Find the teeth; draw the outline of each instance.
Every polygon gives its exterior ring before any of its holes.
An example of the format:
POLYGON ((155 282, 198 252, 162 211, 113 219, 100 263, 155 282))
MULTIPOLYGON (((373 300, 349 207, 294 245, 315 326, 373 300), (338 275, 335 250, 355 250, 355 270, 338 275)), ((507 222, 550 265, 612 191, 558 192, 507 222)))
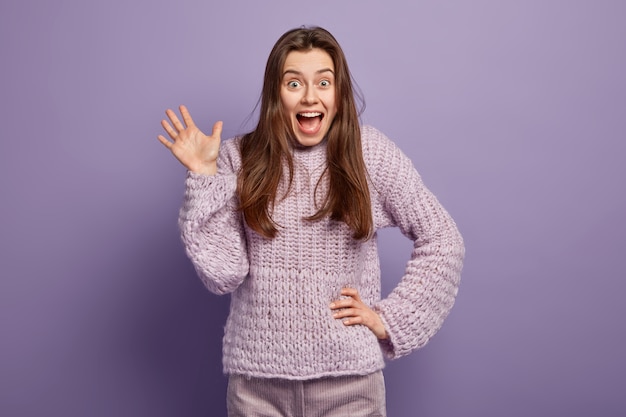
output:
POLYGON ((304 117, 311 118, 320 116, 322 114, 319 112, 308 112, 304 113, 299 113, 299 116, 304 117))

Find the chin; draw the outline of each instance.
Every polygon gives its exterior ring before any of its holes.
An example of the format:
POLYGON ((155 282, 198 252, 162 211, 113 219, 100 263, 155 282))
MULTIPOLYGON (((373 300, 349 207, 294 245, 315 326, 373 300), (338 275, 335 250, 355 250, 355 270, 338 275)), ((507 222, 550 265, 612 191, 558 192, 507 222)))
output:
POLYGON ((323 142, 327 135, 330 127, 322 127, 317 133, 313 134, 307 134, 303 132, 299 129, 299 126, 296 122, 296 126, 293 126, 293 130, 295 135, 295 139, 297 143, 301 146, 306 147, 310 147, 315 146, 323 142))
POLYGON ((297 143, 301 145, 301 146, 310 147, 317 145, 323 141, 325 137, 325 136, 319 136, 312 137, 308 136, 304 136, 296 134, 296 139, 297 143))

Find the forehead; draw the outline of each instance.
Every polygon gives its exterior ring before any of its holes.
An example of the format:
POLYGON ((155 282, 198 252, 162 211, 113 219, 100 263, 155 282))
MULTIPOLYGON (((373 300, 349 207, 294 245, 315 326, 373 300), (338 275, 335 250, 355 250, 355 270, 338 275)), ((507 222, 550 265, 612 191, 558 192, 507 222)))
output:
POLYGON ((327 52, 318 48, 312 48, 314 49, 303 51, 291 51, 287 56, 283 68, 283 74, 287 71, 296 71, 304 74, 313 73, 317 73, 323 70, 335 71, 333 60, 327 52))

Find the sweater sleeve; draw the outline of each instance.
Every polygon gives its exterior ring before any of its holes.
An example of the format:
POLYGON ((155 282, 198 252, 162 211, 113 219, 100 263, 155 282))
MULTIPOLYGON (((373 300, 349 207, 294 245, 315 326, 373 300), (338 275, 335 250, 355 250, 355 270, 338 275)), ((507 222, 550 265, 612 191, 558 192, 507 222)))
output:
POLYGON ((208 290, 216 294, 223 294, 232 292, 242 283, 248 273, 249 266, 242 217, 237 208, 236 186, 237 180, 236 173, 232 158, 224 148, 233 148, 232 144, 223 144, 218 161, 218 173, 213 176, 204 175, 188 172, 185 184, 184 200, 179 215, 179 224, 182 240, 188 256, 192 262, 200 278, 208 290))
POLYGON ((458 288, 464 255, 464 246, 462 238, 453 220, 437 199, 425 186, 410 160, 397 146, 378 131, 374 131, 374 170, 373 181, 383 212, 379 215, 386 219, 386 224, 397 226, 405 236, 413 241, 413 248, 403 276, 398 284, 388 296, 373 307, 379 314, 389 335, 389 339, 381 342, 384 353, 390 359, 401 357, 425 345, 440 328, 454 303, 458 288))

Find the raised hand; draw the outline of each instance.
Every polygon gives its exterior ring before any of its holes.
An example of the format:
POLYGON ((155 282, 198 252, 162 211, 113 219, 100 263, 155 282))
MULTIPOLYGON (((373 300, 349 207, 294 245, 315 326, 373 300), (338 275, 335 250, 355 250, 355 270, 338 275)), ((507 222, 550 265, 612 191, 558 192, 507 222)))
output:
POLYGON ((362 301, 357 290, 353 288, 342 288, 341 295, 349 297, 332 302, 330 305, 331 310, 335 311, 333 317, 337 319, 344 319, 343 323, 348 326, 361 324, 369 328, 375 335, 379 339, 387 339, 388 335, 383 323, 379 315, 362 301))
POLYGON ((186 107, 182 105, 179 108, 184 124, 179 120, 174 111, 168 109, 166 112, 171 124, 166 120, 161 120, 161 125, 170 137, 172 141, 168 140, 164 135, 158 135, 158 140, 190 171, 203 174, 214 175, 217 171, 217 160, 219 148, 221 140, 222 122, 219 121, 214 124, 211 136, 205 135, 195 124, 186 107))

